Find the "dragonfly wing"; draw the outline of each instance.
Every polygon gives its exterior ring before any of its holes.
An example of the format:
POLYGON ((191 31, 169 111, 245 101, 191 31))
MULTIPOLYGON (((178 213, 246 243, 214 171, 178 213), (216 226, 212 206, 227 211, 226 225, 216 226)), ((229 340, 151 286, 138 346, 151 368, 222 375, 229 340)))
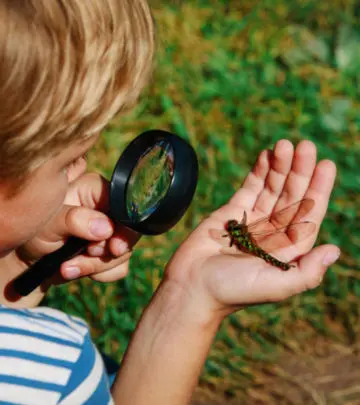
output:
POLYGON ((264 250, 269 253, 273 252, 277 250, 286 248, 292 245, 298 244, 303 241, 307 238, 314 234, 316 227, 315 223, 307 221, 299 223, 291 224, 289 225, 271 232, 267 232, 251 233, 251 236, 254 242, 264 250))
MULTIPOLYGON (((270 231, 265 231, 257 233, 251 233, 252 241, 268 253, 272 253, 299 243, 314 234, 316 230, 316 225, 313 223, 308 221, 306 222, 292 224, 282 228, 274 230, 274 228, 270 231)), ((235 245, 230 248, 230 238, 226 231, 215 229, 210 229, 209 234, 211 238, 222 246, 221 252, 225 254, 242 255, 245 253, 235 245)), ((277 257, 282 261, 283 257, 277 257)))
POLYGON ((269 215, 270 216, 265 217, 248 224, 248 228, 249 232, 262 232, 280 229, 290 224, 290 223, 297 222, 311 211, 314 205, 314 200, 310 199, 303 199, 269 215))
MULTIPOLYGON (((298 243, 310 236, 316 231, 316 225, 308 221, 294 223, 294 221, 298 221, 310 212, 314 205, 314 200, 310 199, 303 199, 281 210, 277 211, 266 217, 253 222, 248 225, 248 231, 251 235, 251 237, 256 244, 264 250, 269 253, 285 248, 298 243)), ((222 252, 230 254, 240 254, 244 253, 238 247, 234 246, 230 247, 230 238, 226 230, 212 229, 208 232, 211 238, 223 246, 222 252)))

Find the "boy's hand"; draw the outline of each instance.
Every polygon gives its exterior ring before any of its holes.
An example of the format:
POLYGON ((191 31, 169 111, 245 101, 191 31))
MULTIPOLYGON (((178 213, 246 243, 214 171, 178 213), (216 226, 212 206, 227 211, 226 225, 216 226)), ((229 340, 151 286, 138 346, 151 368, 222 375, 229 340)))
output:
POLYGON ((138 234, 120 226, 115 226, 105 214, 109 208, 109 183, 99 175, 94 173, 90 173, 82 176, 71 184, 63 205, 57 214, 38 235, 17 250, 18 257, 28 265, 38 260, 43 256, 60 248, 69 236, 74 236, 89 240, 89 246, 86 252, 62 264, 60 270, 61 276, 57 275, 50 280, 51 285, 85 276, 89 276, 95 280, 103 282, 115 281, 124 277, 128 271, 128 264, 132 248, 139 238, 138 234))
MULTIPOLYGON (((254 167, 247 177, 243 185, 235 194, 229 202, 206 218, 179 248, 168 265, 164 283, 170 281, 172 285, 180 286, 189 301, 193 303, 192 308, 214 314, 220 314, 220 318, 244 306, 282 300, 319 285, 328 266, 337 260, 340 251, 335 245, 324 245, 313 248, 322 221, 326 212, 336 173, 336 168, 333 162, 326 160, 316 163, 316 146, 310 141, 302 141, 295 150, 289 141, 283 140, 277 143, 273 151, 262 151, 254 167), (211 237, 214 229, 222 230, 225 235, 224 226, 229 219, 241 220, 244 210, 247 212, 247 224, 304 198, 309 198, 315 201, 314 207, 304 219, 316 223, 316 230, 304 240, 281 251, 281 258, 285 261, 295 261, 295 267, 285 271, 268 264, 263 260, 248 254, 238 255, 231 255, 224 253, 220 241, 211 237)), ((231 243, 229 238, 223 238, 223 242, 231 243)))

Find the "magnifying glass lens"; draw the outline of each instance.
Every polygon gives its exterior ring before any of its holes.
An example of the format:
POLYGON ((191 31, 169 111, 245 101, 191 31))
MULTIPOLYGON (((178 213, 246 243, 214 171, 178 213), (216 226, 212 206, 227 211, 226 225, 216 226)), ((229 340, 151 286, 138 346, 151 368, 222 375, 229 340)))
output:
POLYGON ((167 194, 172 182, 174 174, 174 151, 172 145, 168 142, 164 141, 160 141, 146 150, 141 157, 132 172, 126 188, 126 207, 128 216, 135 224, 143 221, 151 215, 157 208, 163 199, 167 194))

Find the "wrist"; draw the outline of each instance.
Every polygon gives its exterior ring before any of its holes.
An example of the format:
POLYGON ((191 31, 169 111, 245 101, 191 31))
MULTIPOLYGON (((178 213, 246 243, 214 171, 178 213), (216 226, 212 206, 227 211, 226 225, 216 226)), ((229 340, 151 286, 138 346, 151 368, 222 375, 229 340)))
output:
POLYGON ((165 278, 160 285, 152 301, 147 310, 155 315, 162 314, 162 322, 172 322, 176 318, 176 324, 182 327, 201 329, 205 331, 216 331, 224 318, 224 314, 220 311, 215 309, 204 295, 171 279, 165 278))
POLYGON ((165 279, 161 284, 148 307, 144 312, 129 346, 118 375, 112 390, 115 399, 119 398, 125 403, 136 405, 146 403, 150 405, 161 405, 165 404, 180 405, 189 403, 193 391, 197 385, 199 376, 222 318, 214 314, 192 296, 190 291, 188 291, 174 281, 165 279))

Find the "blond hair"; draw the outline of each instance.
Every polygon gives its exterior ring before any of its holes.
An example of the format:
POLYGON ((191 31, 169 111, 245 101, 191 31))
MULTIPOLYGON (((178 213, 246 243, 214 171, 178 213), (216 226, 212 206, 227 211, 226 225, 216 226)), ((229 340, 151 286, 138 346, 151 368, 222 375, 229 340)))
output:
POLYGON ((89 137, 103 128, 115 114, 132 106, 147 82, 151 72, 154 50, 154 29, 152 17, 146 0, 1 0, 0 5, 0 180, 22 179, 66 146, 89 137))

